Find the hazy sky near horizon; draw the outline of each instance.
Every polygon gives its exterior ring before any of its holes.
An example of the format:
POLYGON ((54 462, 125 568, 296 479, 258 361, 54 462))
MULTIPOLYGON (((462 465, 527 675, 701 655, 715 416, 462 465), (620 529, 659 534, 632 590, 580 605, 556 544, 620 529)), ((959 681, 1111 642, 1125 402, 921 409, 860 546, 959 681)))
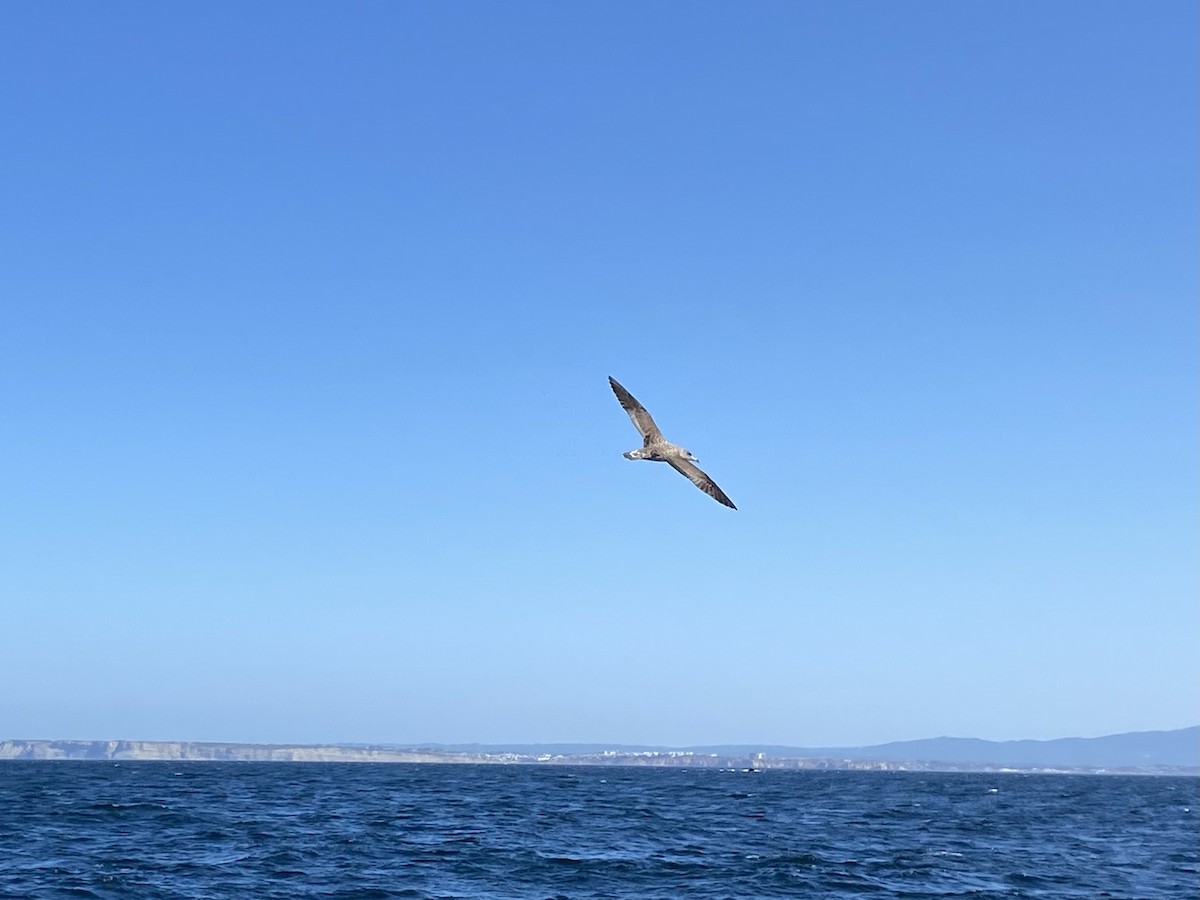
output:
POLYGON ((0 737, 271 741, 861 744, 946 734, 997 739, 1079 736, 1195 725, 1200 707, 1200 606, 1197 602, 1197 10, 1192 2, 763 2, 33 4, 0 7, 0 119, 6 124, 0 184, 0 661, 0 737), (605 383, 611 373, 647 405, 668 436, 692 450, 740 509, 723 509, 667 468, 622 459, 639 439, 605 383))

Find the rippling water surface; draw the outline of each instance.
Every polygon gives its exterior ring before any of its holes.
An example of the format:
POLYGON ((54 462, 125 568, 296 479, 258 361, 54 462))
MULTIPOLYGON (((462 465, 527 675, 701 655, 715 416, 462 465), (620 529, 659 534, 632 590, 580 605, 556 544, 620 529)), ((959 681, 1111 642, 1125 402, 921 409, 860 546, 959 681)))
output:
POLYGON ((1200 778, 820 772, 720 772, 712 770, 367 764, 0 762, 0 897, 291 898, 611 898, 887 897, 1060 898, 1194 898, 1200 895, 1200 778))

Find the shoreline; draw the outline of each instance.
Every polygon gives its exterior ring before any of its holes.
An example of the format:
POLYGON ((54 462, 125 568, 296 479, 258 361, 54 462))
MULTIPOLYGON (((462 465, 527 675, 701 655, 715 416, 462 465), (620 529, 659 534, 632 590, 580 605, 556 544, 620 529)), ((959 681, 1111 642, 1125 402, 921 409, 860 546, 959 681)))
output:
POLYGON ((191 762, 258 762, 570 766, 679 768, 750 771, 970 772, 1000 774, 1092 774, 1200 776, 1200 767, 1171 765, 1087 765, 988 763, 913 758, 904 760, 857 757, 771 755, 766 753, 726 753, 683 750, 611 750, 579 752, 545 753, 388 746, 353 746, 330 744, 261 744, 230 742, 152 741, 0 740, 0 761, 191 762))

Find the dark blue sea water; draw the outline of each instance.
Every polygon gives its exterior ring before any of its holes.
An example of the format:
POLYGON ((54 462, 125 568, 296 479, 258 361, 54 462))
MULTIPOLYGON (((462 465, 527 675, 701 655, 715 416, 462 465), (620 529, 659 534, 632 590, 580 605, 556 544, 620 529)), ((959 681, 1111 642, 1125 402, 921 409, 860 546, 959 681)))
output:
POLYGON ((679 769, 355 764, 0 762, 0 898, 568 898, 939 897, 1005 898, 1195 898, 1200 895, 1200 778, 817 772, 730 772, 679 769))

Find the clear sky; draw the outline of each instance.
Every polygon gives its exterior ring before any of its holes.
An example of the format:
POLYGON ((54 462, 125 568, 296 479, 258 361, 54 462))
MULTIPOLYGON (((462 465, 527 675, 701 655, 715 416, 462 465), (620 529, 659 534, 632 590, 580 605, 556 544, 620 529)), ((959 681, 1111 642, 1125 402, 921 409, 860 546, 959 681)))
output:
POLYGON ((643 2, 555 3, 7 3, 0 8, 0 737, 274 741, 858 744, 941 735, 1038 739, 1189 726, 1200 720, 1200 603, 1197 596, 1197 11, 1194 2, 643 2), (622 459, 640 440, 605 383, 611 373, 645 403, 669 437, 691 449, 740 509, 719 506, 666 467, 622 459))

